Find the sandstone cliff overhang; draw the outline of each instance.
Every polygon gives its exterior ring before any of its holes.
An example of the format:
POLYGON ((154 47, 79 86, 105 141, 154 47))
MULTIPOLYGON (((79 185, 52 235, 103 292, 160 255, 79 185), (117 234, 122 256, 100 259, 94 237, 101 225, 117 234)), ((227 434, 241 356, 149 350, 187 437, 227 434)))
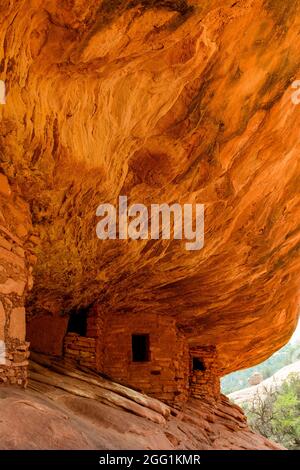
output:
MULTIPOLYGON (((110 313, 136 312, 146 316, 149 311, 172 317, 191 345, 205 344, 217 346, 222 374, 260 362, 288 341, 296 325, 299 294, 299 152, 300 107, 291 102, 291 83, 300 76, 298 37, 300 12, 300 1, 280 2, 272 0, 211 1, 81 1, 65 2, 35 0, 0 2, 0 79, 6 83, 7 100, 0 110, 0 147, 1 169, 8 179, 12 194, 1 195, 2 225, 35 252, 26 254, 26 271, 22 275, 26 283, 34 262, 34 286, 26 301, 28 321, 50 322, 58 336, 64 315, 73 309, 90 305, 96 300, 110 313), (99 242, 95 234, 97 205, 103 202, 116 202, 120 194, 126 194, 130 200, 148 205, 154 202, 205 203, 205 248, 197 252, 187 252, 182 242, 175 240, 111 241, 99 242), (20 198, 28 208, 33 229, 26 226, 18 210, 13 212, 15 198, 20 198)), ((7 272, 1 282, 6 283, 13 273, 7 272)))

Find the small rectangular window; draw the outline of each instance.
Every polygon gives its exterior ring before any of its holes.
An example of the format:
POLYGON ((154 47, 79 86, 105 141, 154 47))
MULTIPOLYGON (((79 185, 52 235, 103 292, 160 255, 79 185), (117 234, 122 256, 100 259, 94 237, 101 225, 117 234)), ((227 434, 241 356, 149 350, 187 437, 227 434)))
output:
POLYGON ((133 334, 132 337, 132 361, 135 362, 146 362, 150 360, 149 341, 149 334, 133 334))
POLYGON ((193 362, 193 370, 196 371, 205 371, 205 369, 206 369, 204 364, 203 361, 196 357, 194 357, 192 358, 193 362))

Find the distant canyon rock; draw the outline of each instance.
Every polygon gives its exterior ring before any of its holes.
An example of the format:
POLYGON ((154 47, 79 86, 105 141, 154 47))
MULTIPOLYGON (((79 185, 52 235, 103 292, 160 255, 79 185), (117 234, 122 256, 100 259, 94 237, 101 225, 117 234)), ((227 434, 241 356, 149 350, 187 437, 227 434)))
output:
POLYGON ((282 384, 289 379, 292 375, 296 374, 300 377, 300 361, 299 361, 284 367, 278 371, 269 378, 262 381, 258 384, 253 384, 253 386, 242 389, 238 391, 233 392, 227 396, 239 405, 246 403, 252 403, 256 396, 264 398, 268 392, 279 389, 282 384))

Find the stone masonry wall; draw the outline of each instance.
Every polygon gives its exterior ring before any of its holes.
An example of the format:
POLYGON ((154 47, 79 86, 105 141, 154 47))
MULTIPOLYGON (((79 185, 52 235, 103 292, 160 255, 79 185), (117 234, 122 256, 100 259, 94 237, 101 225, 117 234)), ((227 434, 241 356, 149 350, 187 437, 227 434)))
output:
POLYGON ((66 363, 75 364, 92 369, 96 369, 96 342, 95 338, 83 337, 76 333, 70 332, 65 336, 64 343, 64 358, 66 363))
POLYGON ((32 288, 33 281, 32 276, 32 266, 35 260, 31 257, 30 250, 26 248, 32 235, 29 211, 27 206, 21 198, 13 192, 5 175, 0 172, 0 383, 13 384, 26 386, 27 380, 28 353, 29 344, 25 339, 25 310, 24 305, 25 293, 32 288))
POLYGON ((216 400, 220 398, 220 380, 217 359, 217 352, 215 346, 195 346, 189 347, 184 335, 177 330, 175 322, 172 318, 155 314, 148 314, 144 316, 136 314, 111 314, 107 317, 99 304, 90 309, 87 318, 87 336, 83 337, 76 333, 68 333, 64 340, 64 357, 66 362, 75 365, 81 365, 105 374, 112 379, 163 401, 179 409, 189 396, 207 401, 216 400), (134 363, 132 355, 132 335, 149 335, 149 356, 147 361, 134 363), (193 370, 193 358, 198 358, 202 363, 204 370, 193 370))
POLYGON ((100 370, 115 380, 139 390, 174 406, 179 407, 188 398, 189 353, 184 337, 178 332, 174 320, 165 316, 154 314, 141 315, 135 314, 128 314, 124 315, 116 314, 111 316, 105 327, 105 334, 98 340, 103 343, 103 363, 100 370), (149 334, 150 361, 145 362, 132 362, 132 334, 149 334))
POLYGON ((101 370, 103 362, 103 349, 104 321, 104 317, 99 307, 95 306, 90 309, 87 318, 87 327, 86 336, 80 336, 79 334, 72 332, 67 333, 64 339, 64 361, 73 365, 77 364, 94 370, 101 370))
POLYGON ((217 352, 215 346, 204 346, 200 347, 190 347, 190 353, 191 357, 190 364, 190 393, 192 397, 207 400, 217 400, 220 396, 220 380, 217 362, 217 352), (197 370, 193 370, 193 357, 199 358, 204 365, 205 369, 204 371, 197 370))
POLYGON ((106 319, 105 312, 102 310, 100 305, 94 305, 91 309, 88 315, 87 322, 87 337, 91 338, 95 338, 96 342, 95 348, 96 360, 96 369, 101 372, 103 368, 104 358, 104 338, 106 333, 105 331, 106 323, 106 319))

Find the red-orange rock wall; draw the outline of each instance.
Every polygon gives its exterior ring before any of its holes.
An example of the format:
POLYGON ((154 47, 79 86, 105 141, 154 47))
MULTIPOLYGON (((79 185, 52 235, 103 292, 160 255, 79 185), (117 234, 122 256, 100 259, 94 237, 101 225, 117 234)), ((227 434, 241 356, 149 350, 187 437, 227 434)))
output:
POLYGON ((31 347, 34 351, 56 356, 60 356, 63 354, 64 342, 64 338, 66 334, 69 319, 67 315, 61 315, 60 313, 54 314, 46 313, 48 314, 41 314, 38 316, 27 316, 26 333, 28 341, 30 341, 31 347))

